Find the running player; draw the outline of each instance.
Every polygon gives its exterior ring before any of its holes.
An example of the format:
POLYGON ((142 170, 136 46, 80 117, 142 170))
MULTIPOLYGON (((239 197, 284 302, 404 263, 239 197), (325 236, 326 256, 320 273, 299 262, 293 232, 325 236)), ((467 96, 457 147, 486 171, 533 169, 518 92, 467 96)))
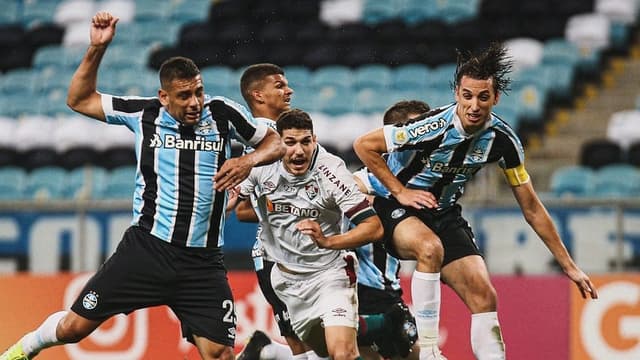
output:
MULTIPOLYGON (((445 249, 442 271, 443 281, 453 288, 472 312, 471 341, 473 351, 477 359, 504 359, 506 355, 497 314, 497 296, 484 261, 475 243, 473 234, 457 203, 466 183, 484 165, 495 162, 501 167, 525 218, 551 252, 565 273, 577 286, 583 297, 597 298, 597 293, 588 276, 578 268, 564 246, 548 213, 536 194, 524 165, 524 150, 516 134, 507 124, 491 111, 509 84, 508 74, 511 66, 504 46, 493 44, 481 54, 460 53, 454 78, 456 103, 436 109, 416 120, 401 126, 388 125, 364 135, 356 140, 354 147, 361 160, 375 176, 372 183, 377 195, 374 206, 385 226, 385 242, 387 250, 403 259, 418 259, 418 267, 421 262, 419 249, 423 242, 441 241, 445 249), (411 219, 417 219, 433 231, 427 239, 413 235, 416 241, 408 241, 399 235, 412 234, 411 228, 407 226, 411 219), (390 158, 386 161, 381 155, 391 151, 390 158)), ((437 323, 431 321, 438 308, 432 305, 433 296, 426 296, 419 282, 412 283, 414 311, 416 311, 421 355, 424 347, 432 345, 432 339, 423 335, 437 333, 437 323)))
POLYGON ((180 320, 184 337, 195 345, 203 359, 233 359, 236 320, 232 294, 228 283, 222 250, 227 190, 239 184, 255 166, 273 162, 283 156, 284 148, 276 131, 256 122, 244 107, 223 97, 211 97, 205 94, 199 69, 191 60, 181 57, 169 58, 160 68, 160 90, 155 98, 123 97, 97 93, 96 89, 98 68, 108 46, 115 34, 117 18, 106 12, 99 12, 92 19, 89 48, 71 80, 67 101, 70 107, 81 114, 112 124, 125 125, 135 133, 137 161, 132 225, 125 233, 116 251, 88 282, 69 310, 55 313, 0 356, 1 360, 28 360, 47 347, 80 341, 113 315, 159 305, 168 305, 180 320), (228 158, 231 152, 229 142, 231 135, 255 147, 255 152, 238 158, 228 158))
POLYGON ((276 262, 271 274, 272 285, 277 295, 286 305, 295 334, 319 355, 342 359, 353 359, 359 356, 356 344, 357 312, 356 273, 357 261, 353 253, 334 250, 320 249, 316 244, 317 239, 344 239, 348 241, 363 242, 379 239, 382 234, 381 224, 365 197, 358 189, 343 161, 327 152, 319 151, 310 117, 303 111, 295 109, 283 113, 277 121, 278 132, 282 135, 287 151, 282 161, 267 167, 254 170, 241 187, 241 195, 247 197, 253 194, 257 197, 258 215, 262 229, 260 236, 267 252, 276 262), (357 226, 342 234, 340 225, 343 214, 357 226))

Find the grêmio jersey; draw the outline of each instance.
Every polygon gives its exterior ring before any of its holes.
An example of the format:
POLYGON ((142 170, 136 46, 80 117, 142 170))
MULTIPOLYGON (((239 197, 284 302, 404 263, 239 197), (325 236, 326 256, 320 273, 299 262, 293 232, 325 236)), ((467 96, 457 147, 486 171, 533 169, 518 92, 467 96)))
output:
MULTIPOLYGON (((466 134, 456 113, 456 103, 433 110, 409 123, 402 125, 388 125, 383 128, 388 153, 387 164, 394 175, 408 188, 428 190, 438 198, 438 208, 442 209, 454 205, 463 194, 465 184, 486 164, 496 162, 502 168, 509 183, 514 186, 528 182, 529 177, 524 167, 524 151, 521 143, 514 130, 493 112, 483 128, 474 134, 466 134)), ((368 184, 376 195, 389 196, 389 191, 369 172, 368 184)))
POLYGON ((258 168, 254 168, 249 176, 241 185, 240 195, 245 198, 252 194, 256 197, 258 217, 260 221, 261 230, 259 235, 265 250, 269 255, 270 260, 281 264, 293 271, 300 273, 308 273, 332 267, 340 261, 343 251, 319 248, 309 236, 303 234, 296 229, 296 224, 304 219, 311 219, 318 222, 326 237, 341 233, 343 216, 347 217, 355 225, 376 213, 359 190, 345 164, 341 159, 325 151, 318 146, 313 153, 309 170, 303 175, 295 176, 286 171, 281 161, 258 168))
POLYGON ((213 177, 231 153, 230 138, 235 138, 249 145, 257 145, 265 136, 267 127, 257 122, 243 106, 224 97, 206 95, 200 120, 195 126, 184 126, 170 115, 156 98, 130 97, 120 97, 102 94, 102 105, 108 124, 124 125, 134 132, 137 166, 133 199, 133 217, 132 224, 141 227, 160 239, 178 246, 200 248, 221 248, 223 244, 223 234, 227 193, 213 191, 213 177))

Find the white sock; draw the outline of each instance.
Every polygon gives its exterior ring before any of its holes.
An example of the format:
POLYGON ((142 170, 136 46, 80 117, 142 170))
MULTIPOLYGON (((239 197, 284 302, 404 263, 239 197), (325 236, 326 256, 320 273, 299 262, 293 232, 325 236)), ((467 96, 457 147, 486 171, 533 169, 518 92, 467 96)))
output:
POLYGON ((307 359, 310 360, 329 360, 329 358, 327 356, 326 358, 318 356, 313 350, 310 350, 305 353, 307 359))
POLYGON ((53 314, 48 317, 36 330, 25 335, 21 340, 24 353, 28 356, 36 355, 43 349, 56 345, 63 344, 57 340, 56 329, 59 322, 67 313, 67 311, 61 311, 53 314))
MULTIPOLYGON (((260 353, 260 360, 288 360, 295 359, 294 355, 293 355, 289 346, 285 345, 272 341, 273 342, 263 347, 260 353)), ((306 356, 303 358, 297 360, 305 360, 306 356)))
POLYGON ((439 320, 440 302, 441 295, 440 288, 440 273, 424 273, 416 270, 413 274, 411 284, 412 298, 418 333, 418 345, 422 348, 430 348, 438 345, 439 320))
POLYGON ((497 312, 480 313, 472 314, 471 325, 471 331, 470 335, 472 348, 475 355, 478 360, 502 360, 506 358, 505 351, 505 347, 501 332, 500 326, 498 320, 497 312))

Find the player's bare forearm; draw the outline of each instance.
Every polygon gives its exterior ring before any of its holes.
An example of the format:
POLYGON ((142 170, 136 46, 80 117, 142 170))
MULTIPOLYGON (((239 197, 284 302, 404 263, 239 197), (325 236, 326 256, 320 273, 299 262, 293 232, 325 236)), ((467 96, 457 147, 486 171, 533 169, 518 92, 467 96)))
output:
POLYGON ((265 136, 255 149, 255 151, 245 155, 249 158, 253 166, 258 166, 268 164, 278 160, 285 154, 286 149, 278 133, 272 129, 268 129, 267 133, 265 136))
POLYGON ((246 199, 238 201, 235 211, 236 217, 239 221, 244 222, 254 222, 252 223, 258 222, 258 218, 249 200, 246 199))
POLYGON ((387 151, 387 149, 382 129, 376 129, 359 137, 355 140, 353 147, 356 153, 365 166, 374 174, 376 178, 382 182, 385 186, 394 196, 402 191, 404 188, 403 184, 395 177, 387 165, 385 160, 381 155, 387 151))
POLYGON ((375 242, 381 240, 383 235, 383 228, 378 216, 372 216, 360 222, 360 223, 345 233, 327 237, 322 247, 333 249, 353 249, 368 243, 375 242))

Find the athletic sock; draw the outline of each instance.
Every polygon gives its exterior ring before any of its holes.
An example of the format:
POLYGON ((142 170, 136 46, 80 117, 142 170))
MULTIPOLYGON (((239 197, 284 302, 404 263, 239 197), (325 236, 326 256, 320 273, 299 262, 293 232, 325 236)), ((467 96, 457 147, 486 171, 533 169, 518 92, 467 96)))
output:
POLYGON ((289 346, 285 345, 272 341, 272 343, 266 345, 261 349, 260 354, 260 359, 263 360, 292 360, 290 359, 305 360, 307 355, 299 359, 294 356, 289 346))
POLYGON ((440 290, 440 273, 427 273, 414 271, 411 284, 412 298, 418 333, 418 345, 422 348, 429 348, 438 346, 440 300, 441 295, 440 290))
POLYGON ((359 315, 358 338, 358 343, 362 343, 366 344, 371 343, 382 334, 386 327, 384 314, 373 314, 369 315, 359 315))
POLYGON ((498 319, 497 312, 480 313, 472 314, 471 325, 471 345, 475 355, 478 360, 502 360, 506 358, 505 351, 505 347, 498 319))
POLYGON ((53 314, 48 317, 36 330, 25 335, 21 340, 24 353, 29 357, 36 355, 42 350, 49 347, 61 344, 63 343, 57 340, 56 332, 57 326, 60 321, 67 313, 67 311, 61 311, 53 314))

